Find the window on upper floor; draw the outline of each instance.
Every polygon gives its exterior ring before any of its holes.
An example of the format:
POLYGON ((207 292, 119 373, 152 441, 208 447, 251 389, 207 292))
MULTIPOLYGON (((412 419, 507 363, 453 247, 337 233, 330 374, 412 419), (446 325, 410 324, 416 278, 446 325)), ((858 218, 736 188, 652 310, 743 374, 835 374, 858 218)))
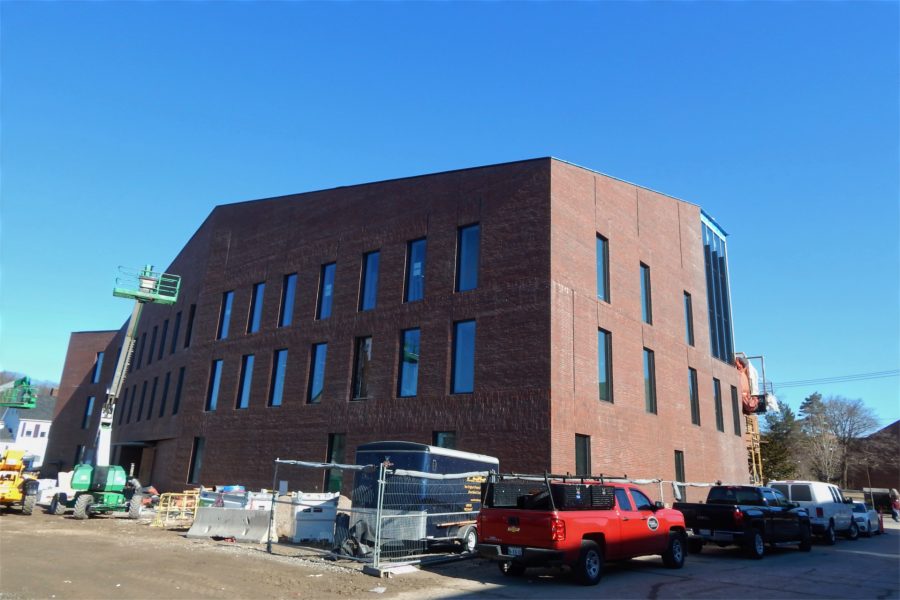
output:
POLYGON ((319 290, 316 319, 326 319, 331 316, 335 273, 335 263, 330 263, 322 266, 321 269, 319 290))
POLYGON ((270 391, 269 395, 268 406, 273 407, 281 406, 283 400, 288 354, 288 349, 277 349, 273 355, 272 374, 270 384, 270 391))
POLYGON ((654 353, 651 349, 643 348, 643 355, 644 392, 645 400, 645 409, 647 413, 657 414, 657 401, 656 390, 655 367, 655 358, 654 353))
POLYGON ((716 424, 717 430, 724 433, 724 418, 722 397, 721 388, 721 382, 715 378, 713 380, 716 424))
POLYGON ((741 410, 738 398, 738 392, 736 386, 731 386, 731 399, 733 418, 733 424, 734 434, 741 437, 741 423, 740 425, 741 410))
POLYGON ((242 355, 237 399, 236 406, 237 409, 245 409, 249 407, 250 396, 252 383, 253 369, 255 359, 254 355, 242 355))
POLYGON ((650 267, 642 263, 640 264, 641 278, 641 291, 642 317, 643 323, 652 324, 652 303, 651 290, 650 267))
POLYGON ((695 346, 694 337, 693 317, 692 300, 691 294, 685 291, 684 294, 684 307, 685 329, 685 341, 690 346, 695 346))
POLYGON ((612 352, 611 333, 603 329, 598 329, 598 370, 599 392, 599 399, 608 402, 613 402, 612 371, 612 352))
POLYGON ((456 291, 461 292, 478 288, 479 278, 480 240, 480 224, 474 224, 464 227, 460 227, 458 231, 456 273, 456 291))
POLYGON ((702 221, 702 229, 707 287, 707 295, 709 315, 711 354, 715 357, 730 364, 734 362, 730 296, 725 236, 724 232, 703 216, 702 221))
POLYGON ((221 302, 219 319, 218 323, 216 339, 219 340, 227 339, 229 332, 233 300, 234 295, 233 291, 228 291, 223 293, 221 302))
POLYGON ((307 402, 311 404, 316 404, 320 402, 324 391, 326 359, 327 355, 327 343, 320 343, 312 346, 310 361, 310 372, 308 385, 307 402))
POLYGON ((407 243, 407 263, 405 283, 404 298, 405 302, 411 302, 422 300, 424 296, 424 286, 426 255, 426 239, 422 239, 414 240, 407 243))
POLYGON ((169 324, 169 320, 167 318, 163 323, 160 343, 157 358, 157 360, 161 360, 164 354, 167 338, 169 324))
POLYGON ((248 323, 247 333, 254 333, 259 331, 261 320, 264 300, 265 284, 264 282, 254 284, 251 297, 251 302, 248 323))
POLYGON ((419 366, 420 348, 420 330, 417 328, 401 331, 401 340, 398 391, 398 397, 413 397, 417 395, 417 383, 419 366))
POLYGON ((591 475, 591 438, 587 435, 575 434, 575 453, 576 463, 575 467, 576 475, 581 476, 591 475))
POLYGON ((354 369, 352 379, 352 400, 359 400, 369 398, 369 385, 372 348, 372 337, 361 337, 356 339, 355 355, 354 360, 354 369))
POLYGON ((170 354, 174 354, 176 350, 177 346, 178 338, 180 331, 181 322, 182 316, 182 312, 178 311, 175 316, 171 341, 170 354))
POLYGON ((179 411, 182 392, 185 375, 185 367, 181 367, 179 370, 178 380, 177 381, 173 403, 172 416, 177 415, 179 411))
POLYGON ((284 276, 283 280, 282 293, 279 316, 279 327, 286 327, 291 325, 293 316, 297 279, 297 273, 292 273, 284 276))
POLYGON ((188 318, 184 342, 184 347, 187 348, 191 346, 192 340, 193 326, 195 318, 196 312, 196 304, 191 304, 189 309, 188 318))
POLYGON ((192 484, 198 484, 200 481, 200 476, 205 448, 205 438, 201 437, 195 437, 192 449, 187 483, 192 484))
POLYGON ((474 388, 475 345, 476 323, 473 319, 454 323, 453 338, 452 373, 451 377, 452 383, 451 394, 472 393, 474 388))
POLYGON ((210 374, 207 391, 205 410, 211 412, 216 411, 220 387, 223 361, 220 358, 211 362, 210 374))
POLYGON ((171 372, 167 372, 165 375, 162 392, 161 399, 160 408, 158 414, 158 418, 162 418, 164 416, 170 387, 171 372))
POLYGON ((379 273, 379 262, 380 252, 375 251, 363 254, 361 279, 360 284, 359 311, 365 311, 375 309, 377 302, 377 297, 379 273))
POLYGON ((158 326, 154 325, 152 330, 151 341, 147 358, 147 365, 151 364, 154 357, 157 339, 158 330, 158 326))
POLYGON ((701 425, 700 406, 699 400, 698 381, 697 371, 692 368, 688 368, 688 380, 691 416, 691 422, 695 425, 701 425))
POLYGON ((96 355, 94 367, 91 380, 92 383, 99 383, 100 381, 101 374, 104 357, 105 352, 98 352, 96 355))
POLYGON ((609 275, 609 255, 608 240, 597 233, 596 242, 596 264, 597 286, 597 298, 606 302, 610 302, 609 275))

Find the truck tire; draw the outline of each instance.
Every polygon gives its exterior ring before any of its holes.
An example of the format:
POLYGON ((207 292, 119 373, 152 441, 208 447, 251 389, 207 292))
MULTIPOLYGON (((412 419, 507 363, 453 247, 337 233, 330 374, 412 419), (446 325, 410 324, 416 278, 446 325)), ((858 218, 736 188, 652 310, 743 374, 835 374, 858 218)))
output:
POLYGON ((30 515, 33 513, 37 500, 37 494, 27 494, 23 500, 22 511, 23 515, 30 515))
POLYGON ((765 554, 765 541, 762 532, 758 529, 754 528, 747 532, 745 537, 744 550, 747 556, 754 559, 762 559, 765 554))
POLYGON ((836 535, 833 522, 829 522, 828 527, 823 535, 823 540, 826 545, 834 545, 836 542, 836 535))
POLYGON ((799 550, 805 552, 811 551, 812 545, 812 536, 810 526, 807 522, 800 525, 800 537, 799 550))
POLYGON ((688 538, 688 552, 691 554, 700 554, 704 545, 704 541, 699 538, 688 538))
POLYGON ((504 560, 498 562, 498 566, 501 573, 506 576, 520 576, 524 574, 525 570, 525 566, 511 561, 504 560))
POLYGON ((90 515, 92 505, 94 500, 92 495, 88 494, 83 494, 76 499, 73 514, 74 518, 81 520, 87 519, 90 515))
POLYGON ((667 550, 661 555, 664 566, 671 569, 679 569, 683 567, 685 560, 686 551, 684 537, 681 533, 674 532, 669 534, 669 540, 667 550))
POLYGON ((856 541, 859 537, 859 529, 858 524, 853 520, 850 527, 845 535, 846 539, 853 541, 856 541))
POLYGON ((135 493, 129 501, 128 506, 128 518, 133 519, 139 519, 142 513, 143 507, 143 499, 141 494, 135 493))
POLYGON ((66 510, 65 500, 60 501, 60 497, 59 494, 55 494, 52 499, 48 511, 49 513, 57 516, 61 516, 65 514, 66 510))
POLYGON ((602 550, 599 545, 592 541, 583 541, 581 545, 581 551, 577 562, 574 569, 577 581, 582 585, 589 586, 598 584, 602 575, 604 558, 602 550))

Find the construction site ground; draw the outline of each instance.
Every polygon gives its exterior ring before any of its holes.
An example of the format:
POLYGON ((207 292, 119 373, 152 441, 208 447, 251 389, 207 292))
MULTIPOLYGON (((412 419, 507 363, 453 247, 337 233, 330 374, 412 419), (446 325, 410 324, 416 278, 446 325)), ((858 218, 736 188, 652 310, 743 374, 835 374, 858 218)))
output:
POLYGON ((264 545, 186 539, 183 532, 149 527, 149 520, 133 521, 120 517, 100 517, 83 521, 38 512, 28 518, 10 510, 0 517, 0 600, 43 598, 138 599, 153 598, 492 598, 896 598, 900 597, 900 529, 888 518, 888 534, 853 542, 842 540, 835 546, 816 544, 808 554, 789 548, 775 549, 761 561, 748 560, 732 549, 705 548, 701 555, 690 555, 683 570, 665 570, 657 557, 608 564, 598 588, 577 586, 565 571, 529 570, 524 578, 505 578, 494 565, 478 558, 430 566, 416 572, 382 580, 362 573, 360 566, 349 561, 328 562, 311 550, 289 545, 278 545, 274 556, 266 554, 264 545))

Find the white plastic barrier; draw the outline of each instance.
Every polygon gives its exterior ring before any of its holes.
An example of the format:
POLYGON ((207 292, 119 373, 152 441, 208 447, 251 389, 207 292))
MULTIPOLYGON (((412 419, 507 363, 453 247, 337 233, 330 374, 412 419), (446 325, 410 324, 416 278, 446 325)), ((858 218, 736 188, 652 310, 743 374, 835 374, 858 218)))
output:
POLYGON ((304 541, 324 541, 333 544, 334 538, 335 521, 340 493, 309 493, 295 492, 292 499, 292 510, 294 514, 294 527, 293 542, 298 543, 304 541))
POLYGON ((185 536, 189 538, 207 538, 211 537, 232 538, 239 542, 266 543, 270 516, 269 511, 213 507, 199 507, 190 529, 185 536))

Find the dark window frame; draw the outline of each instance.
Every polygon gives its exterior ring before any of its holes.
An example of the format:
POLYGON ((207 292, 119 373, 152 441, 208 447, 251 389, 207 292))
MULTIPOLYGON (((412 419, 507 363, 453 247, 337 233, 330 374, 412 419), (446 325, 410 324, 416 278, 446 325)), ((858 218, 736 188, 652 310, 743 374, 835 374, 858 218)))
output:
POLYGON ((377 307, 379 276, 380 268, 380 249, 367 252, 363 254, 361 267, 358 306, 358 311, 363 312, 373 310, 377 307))
POLYGON ((187 327, 186 328, 184 343, 184 348, 190 348, 192 341, 193 327, 195 319, 196 313, 196 304, 191 304, 189 310, 187 327))
POLYGON ((455 321, 453 325, 452 345, 450 389, 450 393, 454 395, 463 394, 473 394, 475 387, 475 374, 477 343, 477 322, 474 318, 465 320, 455 321), (471 358, 466 360, 466 366, 471 365, 471 386, 460 385, 460 383, 465 383, 468 381, 458 382, 458 376, 461 366, 460 355, 461 350, 460 343, 460 328, 467 324, 472 324, 472 328, 471 358))
POLYGON ((652 291, 650 266, 642 262, 640 263, 641 277, 641 294, 642 316, 642 322, 649 325, 653 325, 652 296, 652 291))
POLYGON ((320 269, 319 288, 317 297, 316 316, 316 320, 324 320, 330 318, 333 309, 333 305, 336 269, 336 262, 322 264, 320 269))
POLYGON ((684 290, 684 298, 685 328, 685 339, 688 346, 695 347, 695 340, 693 318, 692 297, 690 293, 684 290))
POLYGON ((221 391, 221 378, 223 367, 223 359, 214 359, 211 364, 209 382, 208 382, 204 412, 215 412, 217 408, 219 394, 221 391))
POLYGON ((734 434, 738 436, 742 435, 740 420, 740 416, 742 415, 739 398, 738 397, 738 389, 734 386, 730 386, 731 390, 732 407, 733 417, 733 424, 734 434))
POLYGON ((354 339, 354 350, 353 371, 351 375, 351 401, 360 401, 370 399, 370 380, 369 371, 372 360, 372 347, 373 345, 372 336, 359 336, 354 339), (366 356, 365 364, 361 364, 362 356, 366 356), (362 347, 367 344, 366 348, 362 347))
POLYGON ((596 237, 596 250, 597 292, 597 298, 607 303, 611 303, 611 299, 609 273, 609 240, 597 232, 596 237))
POLYGON ((480 249, 481 233, 480 223, 473 223, 468 225, 458 227, 457 237, 456 270, 454 291, 458 293, 478 289, 480 282, 480 273, 481 253, 480 249), (472 246, 472 237, 468 235, 470 231, 475 231, 474 246, 472 246), (474 272, 470 269, 474 262, 474 272))
POLYGON ((720 432, 725 432, 724 423, 724 414, 721 387, 721 383, 719 379, 713 377, 714 402, 716 421, 716 429, 720 432))
POLYGON ((689 390, 691 414, 691 421, 693 425, 701 426, 701 417, 698 382, 698 374, 696 369, 689 367, 688 370, 689 390))
POLYGON ((598 394, 599 400, 610 403, 614 403, 613 372, 612 339, 612 333, 602 328, 598 328, 598 394), (605 373, 606 379, 606 396, 604 398, 602 377, 605 373), (601 354, 601 346, 602 348, 602 357, 601 354))
POLYGON ((297 280, 298 276, 296 272, 285 274, 282 281, 282 291, 280 303, 278 322, 278 327, 288 327, 292 325, 295 305, 297 280))
POLYGON ((585 476, 591 474, 591 435, 575 434, 575 476, 585 476))
POLYGON ((93 409, 96 398, 95 396, 88 396, 86 400, 84 413, 82 423, 81 429, 87 429, 89 424, 92 419, 93 409))
POLYGON ((205 437, 194 437, 188 474, 187 484, 199 484, 205 449, 205 437))
POLYGON ((307 404, 320 404, 324 393, 326 381, 325 374, 327 367, 327 358, 328 342, 320 342, 312 345, 310 353, 309 373, 307 385, 307 404), (314 395, 316 384, 316 379, 321 379, 321 385, 317 393, 314 395), (321 359, 321 374, 318 367, 320 352, 324 352, 321 359))
POLYGON ((222 293, 222 297, 216 334, 216 340, 227 340, 230 332, 230 323, 233 310, 234 291, 230 290, 222 293))
POLYGON ((105 355, 105 351, 101 351, 96 353, 95 358, 95 362, 91 380, 91 384, 95 384, 100 382, 102 367, 105 355))
POLYGON ((423 237, 407 242, 406 263, 403 298, 404 298, 404 303, 417 302, 424 299, 425 284, 425 270, 427 262, 427 238, 423 237), (421 252, 420 271, 418 275, 413 273, 418 244, 421 244, 421 252))
POLYGON ((241 357, 241 364, 236 398, 235 399, 235 410, 245 410, 249 408, 252 390, 253 371, 255 364, 255 354, 246 354, 241 357))
POLYGON ((658 414, 658 406, 657 391, 655 369, 655 355, 654 350, 644 347, 643 352, 644 389, 645 403, 645 412, 652 414, 658 414))
POLYGON ((251 334, 259 332, 262 322, 262 316, 264 305, 264 300, 266 283, 264 281, 253 284, 251 291, 251 300, 248 315, 248 321, 246 333, 251 334))
POLYGON ((282 406, 284 398, 284 392, 287 380, 287 372, 289 356, 289 352, 288 348, 279 348, 274 351, 273 355, 269 386, 269 392, 267 400, 267 406, 272 408, 282 406))

